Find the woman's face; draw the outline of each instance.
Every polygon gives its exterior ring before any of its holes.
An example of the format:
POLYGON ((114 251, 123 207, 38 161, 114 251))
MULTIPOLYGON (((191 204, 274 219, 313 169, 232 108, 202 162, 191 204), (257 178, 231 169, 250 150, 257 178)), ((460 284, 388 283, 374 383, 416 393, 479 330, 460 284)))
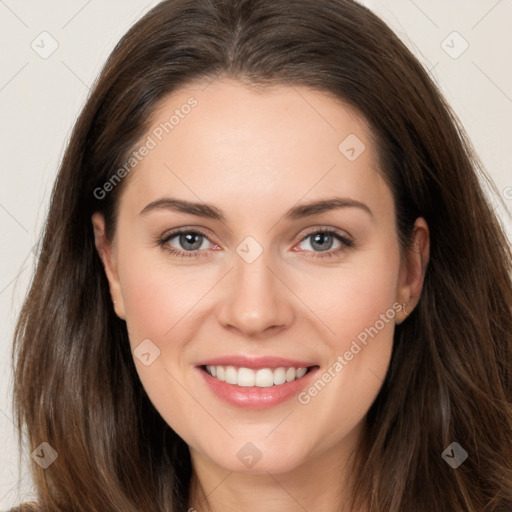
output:
MULTIPOLYGON (((232 471, 283 473, 332 455, 333 465, 352 449, 361 432, 363 420, 382 385, 390 360, 395 323, 405 319, 401 306, 406 301, 408 313, 416 305, 423 275, 419 256, 408 265, 402 264, 391 191, 379 174, 377 154, 366 122, 351 109, 325 94, 302 87, 283 86, 253 90, 235 81, 217 80, 209 85, 191 85, 169 96, 152 118, 151 127, 136 148, 136 164, 120 197, 118 223, 112 244, 104 241, 102 217, 95 214, 96 241, 106 267, 117 314, 125 319, 137 370, 147 394, 163 418, 189 445, 194 459, 232 471)), ((428 234, 420 219, 415 233, 428 234)))

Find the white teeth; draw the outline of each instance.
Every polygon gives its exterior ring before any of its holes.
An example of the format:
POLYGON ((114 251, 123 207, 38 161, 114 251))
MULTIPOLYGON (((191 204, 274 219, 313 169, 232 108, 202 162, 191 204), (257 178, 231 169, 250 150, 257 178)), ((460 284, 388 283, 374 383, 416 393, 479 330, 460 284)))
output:
POLYGON ((304 376, 306 374, 307 370, 307 368, 298 368, 296 371, 296 378, 300 378, 304 376))
POLYGON ((233 366, 223 366, 207 365, 206 370, 211 376, 227 383, 244 387, 270 387, 274 385, 280 385, 303 377, 308 372, 307 368, 280 367, 275 369, 265 368, 255 370, 243 367, 237 368, 233 366))
POLYGON ((232 383, 237 385, 245 387, 251 387, 255 385, 255 372, 249 369, 243 367, 238 369, 237 382, 232 383))
POLYGON ((288 368, 286 372, 286 381, 289 382, 295 380, 296 376, 296 372, 295 368, 288 368))
POLYGON ((237 384, 237 370, 232 366, 227 366, 225 372, 225 382, 229 383, 230 384, 237 384))
POLYGON ((265 368, 266 369, 261 369, 256 372, 255 377, 255 385, 258 387, 270 387, 274 385, 273 378, 273 373, 271 369, 265 368))
POLYGON ((273 379, 274 385, 278 385, 282 384, 286 382, 286 368, 282 367, 280 367, 275 370, 274 371, 273 379))

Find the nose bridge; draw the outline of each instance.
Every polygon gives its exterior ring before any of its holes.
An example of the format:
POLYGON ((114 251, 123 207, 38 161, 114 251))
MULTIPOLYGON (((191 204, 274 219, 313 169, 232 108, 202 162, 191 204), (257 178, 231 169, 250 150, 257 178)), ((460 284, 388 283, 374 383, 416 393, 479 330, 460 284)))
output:
POLYGON ((238 246, 233 258, 234 269, 231 275, 231 285, 220 309, 219 321, 226 326, 232 326, 247 334, 254 335, 270 327, 283 326, 289 323, 292 318, 292 307, 285 292, 285 287, 276 276, 276 272, 271 270, 273 265, 271 250, 264 250, 260 244, 256 245, 254 240, 246 239, 238 246))

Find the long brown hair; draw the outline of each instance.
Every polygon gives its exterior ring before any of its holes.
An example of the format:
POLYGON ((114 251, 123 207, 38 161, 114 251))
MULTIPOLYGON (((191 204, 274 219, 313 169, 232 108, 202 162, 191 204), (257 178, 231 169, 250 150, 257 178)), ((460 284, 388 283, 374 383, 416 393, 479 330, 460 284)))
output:
POLYGON ((511 249, 484 195, 480 181, 484 174, 461 127, 427 73, 395 34, 373 13, 351 0, 166 0, 155 7, 130 29, 112 52, 74 128, 54 188, 35 274, 16 328, 13 357, 15 368, 14 397, 21 439, 25 427, 32 449, 47 441, 59 455, 47 469, 31 465, 40 509, 52 511, 186 511, 192 469, 187 445, 162 419, 144 392, 135 369, 124 322, 113 313, 107 282, 94 243, 91 216, 96 210, 105 214, 108 238, 115 232, 116 208, 124 181, 100 200, 93 192, 110 179, 147 129, 151 113, 168 94, 194 81, 228 76, 248 84, 304 85, 329 93, 358 109, 369 122, 377 140, 382 171, 394 195, 401 246, 406 250, 415 218, 423 216, 429 225, 431 240, 430 260, 419 305, 396 330, 390 367, 379 395, 367 414, 365 435, 353 471, 353 506, 373 512, 429 512, 438 511, 499 512, 512 511, 512 319, 511 249), (468 458, 455 470, 440 455, 454 441, 468 452, 468 458))

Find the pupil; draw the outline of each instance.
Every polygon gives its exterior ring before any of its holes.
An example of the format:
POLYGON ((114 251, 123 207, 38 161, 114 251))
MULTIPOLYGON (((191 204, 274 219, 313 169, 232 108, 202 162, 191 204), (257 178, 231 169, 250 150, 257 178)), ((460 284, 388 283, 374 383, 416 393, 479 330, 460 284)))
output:
POLYGON ((180 238, 180 242, 182 246, 183 247, 187 250, 191 250, 198 249, 201 245, 201 241, 200 239, 201 235, 192 233, 188 233, 186 234, 182 234, 180 238), (194 237, 198 238, 199 240, 194 243, 193 241, 194 237), (186 245, 189 244, 193 246, 191 247, 186 245))
POLYGON ((317 244, 317 248, 321 250, 321 251, 326 250, 330 248, 332 244, 332 238, 329 234, 323 233, 319 233, 314 236, 313 243, 313 247, 317 244))

